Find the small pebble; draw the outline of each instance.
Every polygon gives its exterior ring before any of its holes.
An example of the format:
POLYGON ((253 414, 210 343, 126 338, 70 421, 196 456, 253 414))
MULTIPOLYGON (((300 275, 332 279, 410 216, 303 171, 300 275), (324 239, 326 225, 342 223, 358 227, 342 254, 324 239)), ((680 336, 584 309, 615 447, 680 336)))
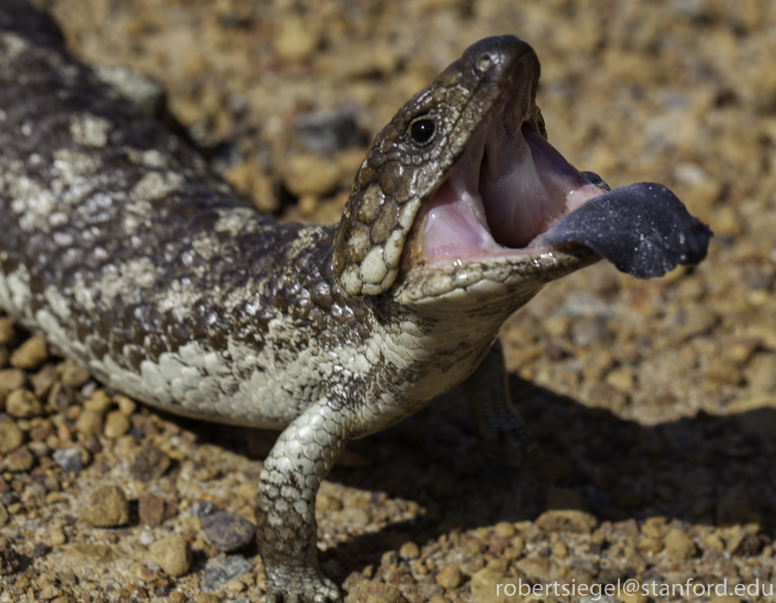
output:
POLYGON ((480 570, 473 573, 471 579, 471 599, 472 603, 513 603, 517 600, 514 595, 517 591, 520 579, 493 568, 488 567, 480 570), (505 593, 505 588, 512 589, 514 586, 514 591, 511 597, 505 593), (502 588, 496 588, 500 584, 502 588))
POLYGON ((9 515, 5 506, 1 503, 0 504, 0 528, 4 527, 8 522, 9 520, 9 515))
POLYGON ((0 408, 3 401, 9 392, 23 387, 27 380, 27 375, 23 370, 17 369, 4 369, 0 371, 0 408))
POLYGON ((40 591, 39 596, 43 599, 47 600, 57 598, 61 595, 61 590, 52 584, 43 584, 40 591))
POLYGON ((102 434, 103 428, 103 415, 98 412, 91 410, 83 410, 76 421, 74 426, 76 431, 85 438, 95 437, 102 434))
MULTIPOLYGON (((548 575, 551 570, 552 563, 548 558, 542 557, 527 557, 518 562, 517 566, 527 575, 531 578, 540 579, 548 575)), ((550 549, 547 549, 546 554, 551 553, 550 549)), ((544 554, 541 550, 538 554, 544 554)))
POLYGON ((13 318, 6 316, 2 316, 0 319, 0 345, 11 345, 15 336, 15 321, 13 318))
POLYGON ((51 546, 58 546, 64 544, 67 540, 65 533, 60 529, 52 529, 49 533, 49 542, 51 546))
POLYGON ((725 550, 725 546, 722 540, 718 534, 714 533, 708 535, 703 538, 703 543, 706 547, 722 552, 725 550))
POLYGON ((524 551, 525 543, 524 539, 520 536, 514 536, 510 541, 511 548, 515 550, 518 556, 522 556, 524 551))
POLYGON ((171 576, 176 577, 182 576, 188 572, 192 561, 192 552, 189 543, 179 535, 174 534, 162 539, 158 540, 152 543, 149 547, 149 552, 154 562, 158 564, 164 572, 171 576))
POLYGON ((33 370, 38 368, 48 357, 48 349, 47 344, 44 338, 36 335, 29 338, 19 347, 12 353, 9 362, 13 367, 28 370, 33 370))
POLYGON ((213 557, 208 560, 202 573, 202 579, 200 588, 205 592, 213 592, 219 590, 223 587, 224 583, 231 579, 237 578, 253 570, 253 566, 243 555, 228 555, 225 557, 213 557))
POLYGON ((350 505, 342 510, 340 514, 341 521, 355 529, 365 528, 371 522, 372 518, 371 514, 369 510, 360 506, 350 505))
POLYGON ((229 552, 239 549, 252 541, 256 532, 256 526, 238 515, 227 511, 218 511, 202 518, 203 529, 210 542, 220 551, 229 552))
POLYGON ((312 26, 312 22, 291 18, 280 23, 273 42, 274 49, 278 56, 287 60, 303 60, 311 57, 316 50, 320 42, 320 37, 318 33, 312 26))
POLYGON ((131 424, 126 415, 119 410, 109 412, 104 422, 103 434, 106 438, 115 439, 124 435, 130 430, 131 424))
POLYGON ((508 539, 513 537, 516 532, 513 524, 509 522, 500 522, 494 526, 494 531, 497 535, 508 539))
POLYGON ((640 539, 638 543, 637 547, 641 552, 646 553, 658 554, 664 547, 662 540, 647 536, 640 539))
POLYGON ((695 555, 696 549, 694 542, 681 530, 674 528, 669 531, 666 535, 664 541, 665 548, 670 557, 679 561, 686 561, 695 555))
POLYGON ((104 389, 96 389, 83 404, 84 409, 93 411, 102 415, 103 415, 109 410, 113 403, 113 401, 104 389))
POLYGON ((57 381, 52 387, 47 400, 49 405, 63 412, 67 411, 71 405, 75 403, 75 393, 73 389, 62 384, 61 381, 57 381))
POLYGON ((35 458, 27 447, 20 447, 9 455, 6 456, 3 463, 3 467, 8 471, 13 472, 25 472, 30 470, 34 464, 35 458))
POLYGON ((146 491, 141 494, 138 501, 138 511, 141 521, 153 528, 160 526, 164 519, 165 507, 164 500, 150 492, 146 491))
POLYGON ((324 158, 314 155, 297 155, 288 160, 284 175, 284 183, 287 189, 296 196, 309 195, 321 196, 331 192, 336 186, 340 178, 339 169, 335 163, 324 158))
POLYGON ((53 364, 46 364, 36 373, 32 377, 30 381, 33 387, 33 392, 37 398, 42 398, 47 395, 58 378, 57 367, 53 364))
POLYGON ((77 448, 62 448, 53 452, 52 457, 59 467, 66 473, 71 473, 80 474, 83 468, 83 463, 81 453, 77 448))
POLYGON ((120 487, 113 485, 97 486, 92 490, 89 502, 83 510, 80 517, 86 523, 94 527, 114 527, 127 524, 129 520, 129 504, 124 492, 120 487))
POLYGON ((461 584, 462 578, 460 570, 455 566, 450 565, 441 569, 436 575, 435 580, 438 585, 446 589, 452 589, 456 588, 461 584))
POLYGON ((636 387, 632 369, 624 367, 620 367, 609 372, 606 377, 606 383, 612 387, 624 393, 632 393, 636 387))
POLYGON ((712 380, 735 386, 741 384, 744 378, 743 374, 736 364, 736 363, 726 358, 720 357, 715 357, 710 360, 706 370, 707 377, 712 380))
POLYGON ((399 551, 399 555, 407 559, 415 559, 419 558, 420 554, 420 549, 416 543, 410 541, 404 543, 401 547, 399 551))
POLYGON ((135 411, 138 405, 132 400, 126 396, 120 394, 115 396, 114 397, 114 403, 118 404, 119 411, 123 414, 128 417, 132 415, 135 411))
POLYGON ((246 589, 246 585, 239 579, 234 578, 227 581, 225 585, 226 589, 230 592, 238 593, 242 592, 246 589))
POLYGON ((113 447, 113 451, 116 456, 120 458, 131 458, 140 446, 136 438, 132 434, 127 434, 116 439, 115 445, 113 447))
POLYGON ((667 532, 666 521, 665 517, 659 517, 652 517, 647 519, 641 527, 641 532, 646 536, 656 539, 662 539, 667 532))
POLYGON ((552 545, 552 555, 557 558, 565 558, 568 554, 568 549, 565 543, 560 540, 552 545))
POLYGON ((591 514, 576 510, 551 510, 545 512, 535 521, 535 525, 540 528, 549 531, 569 531, 581 533, 589 533, 598 526, 598 520, 591 514))
POLYGON ((143 545, 148 546, 156 540, 152 532, 146 530, 142 530, 138 539, 143 545))
POLYGON ((97 454, 102 451, 102 446, 99 440, 96 436, 90 436, 89 438, 82 440, 81 444, 86 451, 93 455, 97 454))
POLYGON ((98 388, 98 384, 94 381, 90 381, 81 387, 80 392, 84 399, 89 399, 92 395, 98 388))
POLYGON ((170 466, 170 459, 162 451, 155 447, 150 445, 145 445, 133 452, 130 467, 130 472, 134 478, 142 482, 151 482, 161 477, 170 466))
POLYGON ((9 453, 18 448, 23 443, 24 439, 23 433, 14 421, 7 417, 0 417, 0 455, 4 455, 9 453))
POLYGON ((71 546, 67 548, 64 556, 67 560, 75 565, 90 567, 90 568, 97 564, 110 562, 120 557, 120 553, 110 545, 102 544, 80 543, 71 546))
POLYGON ((495 534, 493 534, 488 540, 488 552, 497 557, 501 555, 508 545, 508 541, 504 538, 495 534))
POLYGON ((89 371, 73 361, 69 359, 65 361, 61 378, 64 385, 75 389, 79 389, 89 381, 90 377, 89 371))
POLYGON ((31 391, 24 389, 16 389, 7 395, 5 404, 7 413, 11 416, 17 418, 29 418, 43 414, 43 408, 40 402, 31 391))
POLYGON ((507 572, 509 568, 510 564, 506 559, 502 558, 492 558, 487 564, 488 568, 503 572, 507 572))
POLYGON ((348 603, 408 603, 407 600, 396 586, 376 581, 364 580, 354 585, 347 597, 348 603))

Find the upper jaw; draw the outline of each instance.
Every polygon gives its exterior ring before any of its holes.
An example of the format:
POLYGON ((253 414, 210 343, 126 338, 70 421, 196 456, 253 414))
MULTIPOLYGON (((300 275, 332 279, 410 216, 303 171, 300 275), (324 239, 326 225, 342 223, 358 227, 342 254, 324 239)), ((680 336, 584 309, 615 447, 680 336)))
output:
POLYGON ((540 256, 558 252, 542 242, 540 236, 565 215, 606 191, 587 179, 558 153, 539 132, 544 130, 540 115, 533 101, 534 88, 530 74, 522 73, 524 63, 518 63, 503 93, 470 136, 464 152, 424 204, 417 216, 405 253, 403 267, 405 271, 435 269, 472 263, 501 265, 530 263, 540 256))

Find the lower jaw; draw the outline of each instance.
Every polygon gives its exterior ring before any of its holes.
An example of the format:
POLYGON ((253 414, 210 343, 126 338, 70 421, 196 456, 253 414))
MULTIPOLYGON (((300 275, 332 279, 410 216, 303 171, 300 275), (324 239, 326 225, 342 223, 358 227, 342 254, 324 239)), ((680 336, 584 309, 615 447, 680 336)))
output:
POLYGON ((536 223, 533 235, 527 245, 519 247, 511 247, 499 244, 493 237, 487 228, 480 223, 470 205, 455 195, 446 182, 434 195, 420 219, 419 232, 415 244, 418 248, 417 258, 429 267, 449 264, 460 265, 472 262, 495 261, 511 258, 523 260, 530 256, 548 252, 551 248, 541 244, 541 235, 548 230, 562 217, 588 200, 605 192, 589 183, 576 190, 573 201, 568 203, 571 207, 560 215, 545 220, 533 218, 536 223))

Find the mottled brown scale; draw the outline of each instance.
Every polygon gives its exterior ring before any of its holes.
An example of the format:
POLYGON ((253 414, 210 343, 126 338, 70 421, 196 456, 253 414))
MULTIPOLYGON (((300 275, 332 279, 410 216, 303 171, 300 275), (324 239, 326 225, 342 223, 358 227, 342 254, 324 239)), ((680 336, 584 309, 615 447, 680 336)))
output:
POLYGON ((370 231, 368 225, 357 222, 348 230, 349 237, 345 253, 347 260, 353 263, 358 263, 362 261, 370 248, 370 231))
POLYGON ((373 225, 370 232, 370 237, 372 245, 378 245, 384 243, 389 235, 395 227, 398 219, 398 209, 394 200, 389 198, 383 205, 380 213, 374 221, 373 225))
POLYGON ((403 166, 397 161, 390 160, 389 156, 389 161, 383 166, 380 175, 379 185, 381 190, 386 197, 391 197, 396 191, 402 179, 403 166))
POLYGON ((386 197, 378 184, 371 184, 366 190, 362 196, 358 211, 358 220, 364 223, 370 223, 375 220, 386 197))
POLYGON ((395 201, 399 204, 405 203, 411 199, 414 193, 417 183, 418 168, 414 167, 405 167, 402 179, 394 194, 395 201))

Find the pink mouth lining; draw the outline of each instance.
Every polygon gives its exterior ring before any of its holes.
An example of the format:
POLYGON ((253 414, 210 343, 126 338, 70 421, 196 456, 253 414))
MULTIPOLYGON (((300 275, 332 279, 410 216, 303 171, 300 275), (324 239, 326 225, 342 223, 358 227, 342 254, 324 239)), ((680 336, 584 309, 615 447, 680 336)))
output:
POLYGON ((473 134, 466 151, 428 202, 421 217, 422 251, 426 265, 460 263, 531 253, 541 247, 530 247, 532 242, 565 215, 605 191, 590 183, 539 134, 526 124, 508 129, 501 111, 496 110, 473 134))

